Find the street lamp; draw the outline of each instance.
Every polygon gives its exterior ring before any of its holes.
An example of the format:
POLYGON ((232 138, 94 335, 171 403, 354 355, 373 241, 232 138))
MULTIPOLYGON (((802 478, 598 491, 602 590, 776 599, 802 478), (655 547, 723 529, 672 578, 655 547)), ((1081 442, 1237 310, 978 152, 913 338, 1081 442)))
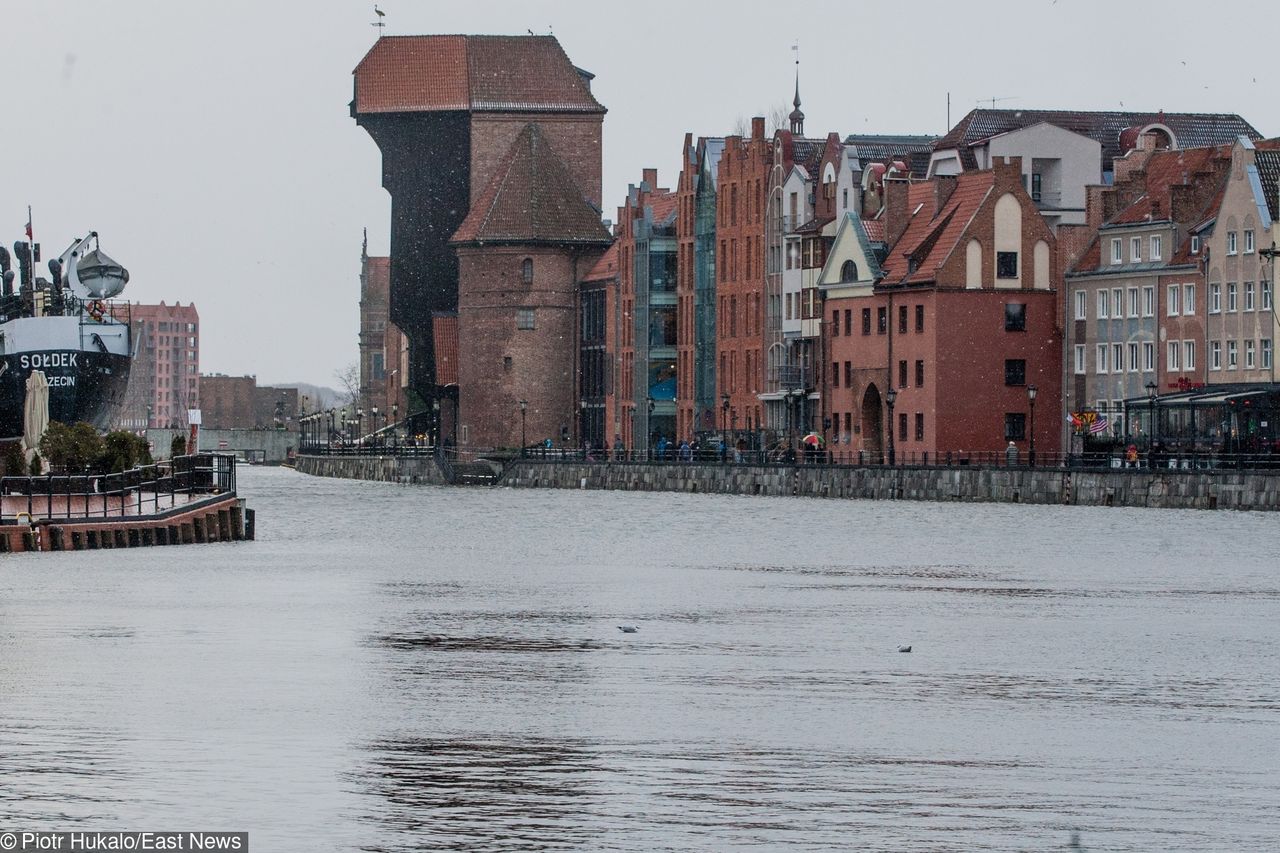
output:
POLYGON ((1035 449, 1035 430, 1034 407, 1038 389, 1036 385, 1032 384, 1027 386, 1027 391, 1029 406, 1030 433, 1029 444, 1029 463, 1031 467, 1035 467, 1036 462, 1035 449))
POLYGON ((891 386, 887 390, 885 395, 888 411, 888 463, 892 468, 895 464, 894 408, 897 396, 897 390, 891 386))
POLYGON ((656 401, 651 397, 647 397, 647 417, 646 421, 647 441, 647 445, 651 450, 656 442, 653 438, 653 417, 656 406, 656 401))
POLYGON ((392 433, 393 441, 393 445, 398 449, 398 402, 392 404, 392 421, 393 429, 392 433))
POLYGON ((518 401, 521 418, 521 453, 523 458, 527 447, 526 430, 526 413, 528 404, 526 400, 522 399, 518 401))
POLYGON ((376 405, 371 408, 372 425, 374 440, 374 445, 377 446, 380 440, 378 422, 379 424, 379 410, 376 405))
POLYGON ((1149 455, 1149 467, 1155 467, 1156 463, 1155 456, 1155 447, 1159 440, 1158 429, 1158 420, 1156 407, 1158 396, 1158 384, 1153 380, 1149 380, 1144 386, 1148 396, 1149 402, 1150 436, 1149 442, 1150 446, 1149 455))

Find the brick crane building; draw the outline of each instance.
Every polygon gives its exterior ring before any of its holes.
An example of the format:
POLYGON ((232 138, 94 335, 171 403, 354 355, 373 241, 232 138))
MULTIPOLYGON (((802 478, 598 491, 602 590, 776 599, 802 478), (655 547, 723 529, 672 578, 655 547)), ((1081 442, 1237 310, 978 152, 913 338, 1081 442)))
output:
POLYGON ((530 431, 558 433, 575 422, 573 306, 577 275, 586 274, 610 238, 598 220, 601 198, 601 131, 605 108, 591 95, 591 74, 573 66, 554 36, 452 36, 381 37, 356 67, 351 115, 383 152, 382 183, 391 196, 390 320, 406 335, 409 385, 427 411, 458 410, 454 439, 461 444, 512 443, 519 431, 517 399, 529 400, 530 431), (457 311, 458 383, 439 382, 436 319, 457 311), (524 330, 531 310, 539 327, 524 330), (522 221, 519 202, 531 205, 522 221), (532 281, 527 278, 526 261, 533 262, 532 281), (452 405, 438 406, 441 398, 452 398, 452 405))

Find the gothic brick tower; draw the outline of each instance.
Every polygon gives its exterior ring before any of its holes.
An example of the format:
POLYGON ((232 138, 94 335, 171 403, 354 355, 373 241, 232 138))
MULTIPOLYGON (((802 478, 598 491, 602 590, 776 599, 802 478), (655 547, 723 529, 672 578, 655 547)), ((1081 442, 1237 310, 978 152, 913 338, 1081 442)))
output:
MULTIPOLYGON (((459 256, 449 242, 499 171, 510 167, 518 139, 533 125, 541 164, 552 157, 560 163, 567 183, 576 188, 578 202, 599 211, 601 198, 601 130, 605 108, 591 95, 590 74, 573 66, 554 36, 404 36, 380 38, 356 67, 351 114, 376 142, 383 156, 383 185, 392 197, 390 318, 409 340, 410 386, 425 403, 459 393, 465 398, 468 370, 460 354, 467 351, 465 309, 459 316, 459 387, 447 388, 439 382, 432 316, 459 311, 459 256)), ((552 195, 560 199, 565 181, 557 179, 552 195)), ((489 251, 472 240, 465 252, 489 251)), ((540 184, 529 198, 537 201, 540 184)))

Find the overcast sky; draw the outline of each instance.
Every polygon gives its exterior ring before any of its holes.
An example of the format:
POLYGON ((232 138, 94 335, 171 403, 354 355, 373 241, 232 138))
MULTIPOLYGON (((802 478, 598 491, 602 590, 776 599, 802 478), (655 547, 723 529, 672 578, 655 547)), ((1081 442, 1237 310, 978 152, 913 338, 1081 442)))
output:
MULTIPOLYGON (((374 40, 372 3, 344 0, 42 1, 7 4, 0 27, 0 80, 4 81, 0 184, 0 237, 8 247, 20 237, 29 203, 46 259, 88 230, 99 230, 104 249, 132 271, 127 296, 136 301, 196 302, 202 321, 201 371, 257 375, 262 382, 298 380, 333 386, 335 370, 355 360, 360 232, 367 226, 373 253, 387 252, 389 201, 380 184, 380 159, 374 143, 349 117, 353 68, 374 40)), ((1280 134, 1280 80, 1273 74, 1275 9, 1271 3, 1111 2, 1052 0, 913 4, 700 2, 588 3, 380 0, 390 34, 555 32, 574 63, 595 73, 594 93, 609 110, 604 127, 605 212, 609 218, 646 165, 659 167, 661 184, 674 187, 683 132, 721 136, 742 119, 791 101, 795 41, 800 45, 801 87, 807 132, 943 133, 950 90, 953 122, 983 99, 1000 107, 1238 112, 1266 136, 1280 134)))

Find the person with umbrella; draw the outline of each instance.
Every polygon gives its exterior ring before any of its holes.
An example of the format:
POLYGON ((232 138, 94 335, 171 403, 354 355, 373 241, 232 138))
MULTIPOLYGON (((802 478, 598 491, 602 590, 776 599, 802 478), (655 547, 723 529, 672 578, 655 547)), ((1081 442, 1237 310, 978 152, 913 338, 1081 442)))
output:
POLYGON ((804 447, 806 462, 813 465, 817 461, 820 449, 825 444, 825 440, 819 435, 814 432, 810 432, 804 436, 801 440, 804 447))

